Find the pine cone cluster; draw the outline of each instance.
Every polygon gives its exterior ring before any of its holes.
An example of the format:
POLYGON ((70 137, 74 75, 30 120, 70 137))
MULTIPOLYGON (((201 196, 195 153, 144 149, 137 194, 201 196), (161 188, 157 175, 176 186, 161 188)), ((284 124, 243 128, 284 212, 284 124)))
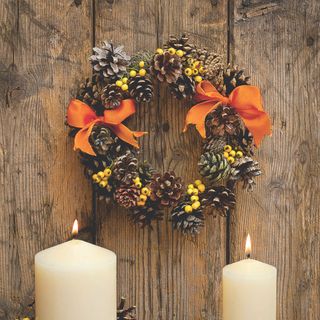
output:
POLYGON ((214 85, 223 95, 229 96, 232 91, 237 87, 241 85, 248 85, 250 82, 250 77, 246 76, 245 77, 244 71, 245 70, 241 69, 237 66, 231 66, 230 64, 223 70, 222 75, 222 77, 215 82, 214 85))
POLYGON ((177 50, 181 50, 185 53, 183 57, 182 56, 182 60, 184 60, 191 57, 194 52, 195 48, 196 47, 192 44, 189 44, 189 37, 185 34, 183 34, 179 37, 172 35, 169 36, 169 40, 168 41, 164 46, 165 49, 173 48, 177 50))
POLYGON ((135 179, 138 175, 138 160, 135 155, 132 152, 128 151, 126 153, 116 158, 113 165, 113 173, 114 179, 121 183, 123 185, 129 185, 129 186, 133 183, 133 179, 135 179))
POLYGON ((136 206, 139 199, 140 191, 136 186, 132 185, 130 186, 126 185, 122 185, 116 189, 114 195, 115 201, 121 206, 127 209, 136 206))
POLYGON ((93 48, 94 54, 89 58, 95 71, 101 74, 106 78, 119 77, 126 72, 126 69, 128 65, 130 60, 130 56, 125 53, 122 46, 115 46, 110 42, 104 41, 101 47, 97 47, 93 48))
POLYGON ((207 137, 225 136, 229 136, 238 135, 242 129, 242 120, 233 108, 225 105, 221 105, 211 112, 206 118, 206 125, 207 137))
POLYGON ((199 233, 199 229, 204 225, 204 216, 202 211, 202 207, 189 213, 185 212, 185 207, 190 204, 188 201, 182 201, 173 209, 171 213, 171 217, 172 223, 174 228, 181 231, 185 234, 197 234, 199 233))
POLYGON ((192 98, 195 93, 195 83, 194 79, 183 74, 179 76, 179 77, 175 83, 170 84, 170 88, 171 92, 177 99, 182 100, 180 99, 192 98))
POLYGON ((217 154, 210 152, 205 152, 205 153, 201 155, 200 160, 198 164, 199 168, 199 173, 205 178, 213 182, 216 182, 226 178, 231 174, 233 170, 231 166, 229 164, 226 158, 221 154, 217 154))
POLYGON ((130 78, 129 85, 129 92, 131 96, 132 97, 138 102, 149 102, 152 100, 153 96, 153 86, 152 82, 149 78, 142 76, 135 76, 137 77, 130 78))
POLYGON ((126 299, 123 297, 122 296, 121 301, 117 309, 117 320, 137 320, 136 315, 136 307, 134 306, 127 308, 125 308, 125 303, 126 299))
POLYGON ((123 98, 123 95, 120 87, 113 83, 106 85, 101 96, 101 98, 105 108, 108 109, 113 109, 117 108, 120 104, 123 98))
POLYGON ((255 177, 259 176, 262 173, 258 162, 251 158, 251 157, 246 156, 237 160, 233 165, 234 170, 233 171, 229 181, 228 182, 228 186, 232 189, 234 186, 236 181, 242 180, 243 182, 243 187, 249 191, 252 191, 255 184, 255 177))
POLYGON ((226 216, 230 210, 234 208, 235 206, 235 194, 228 188, 224 186, 214 186, 216 187, 212 187, 206 191, 203 197, 202 202, 204 206, 209 206, 216 209, 219 213, 222 216, 226 216))
POLYGON ((151 197, 150 195, 151 200, 156 202, 163 206, 171 206, 176 204, 179 200, 183 192, 182 187, 183 187, 182 183, 181 178, 176 176, 174 172, 165 172, 163 175, 159 174, 154 175, 150 185, 151 193, 151 197))
POLYGON ((165 81, 170 84, 176 82, 178 78, 182 73, 182 66, 181 59, 178 55, 174 54, 172 55, 167 51, 166 51, 162 54, 156 53, 154 56, 151 67, 151 71, 154 76, 161 82, 165 81))

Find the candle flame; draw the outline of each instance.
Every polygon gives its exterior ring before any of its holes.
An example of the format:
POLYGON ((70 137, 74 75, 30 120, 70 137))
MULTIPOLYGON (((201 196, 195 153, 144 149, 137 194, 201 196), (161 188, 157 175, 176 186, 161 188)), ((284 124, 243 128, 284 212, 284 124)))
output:
POLYGON ((252 246, 251 245, 251 239, 250 234, 248 234, 246 239, 245 252, 246 255, 249 259, 251 255, 252 246))
POLYGON ((74 237, 78 235, 78 229, 79 229, 78 225, 78 221, 79 220, 75 219, 72 230, 72 234, 74 237))

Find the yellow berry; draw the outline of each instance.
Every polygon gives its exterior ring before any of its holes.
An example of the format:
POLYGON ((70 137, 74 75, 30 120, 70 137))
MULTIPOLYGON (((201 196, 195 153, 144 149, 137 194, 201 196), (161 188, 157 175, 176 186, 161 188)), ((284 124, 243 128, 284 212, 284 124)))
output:
POLYGON ((243 152, 241 151, 237 151, 236 153, 236 157, 239 158, 243 157, 243 152))
POLYGON ((192 191, 193 195, 198 195, 199 191, 198 189, 194 189, 192 190, 193 192, 192 191))
POLYGON ((108 181, 101 181, 99 184, 100 187, 102 188, 106 187, 108 183, 106 182, 108 181))
POLYGON ((197 68, 194 68, 193 71, 193 75, 198 75, 199 72, 197 68))
POLYGON ((145 62, 144 61, 140 61, 139 63, 139 67, 142 68, 145 66, 145 62))
POLYGON ((194 59, 190 58, 189 57, 187 61, 189 65, 192 65, 194 61, 194 59))
POLYGON ((224 147, 224 151, 229 152, 233 149, 232 148, 230 145, 225 145, 224 147))
POLYGON ((198 179, 199 180, 195 180, 195 182, 194 182, 196 186, 200 186, 198 185, 202 184, 202 181, 198 179))
POLYGON ((127 91, 128 89, 128 85, 127 84, 123 84, 121 87, 121 88, 123 91, 127 91))
POLYGON ((177 50, 176 53, 179 57, 182 57, 184 54, 185 53, 181 50, 177 50))
POLYGON ((192 206, 191 205, 187 205, 184 207, 184 211, 187 213, 191 213, 193 210, 192 206))
POLYGON ((147 72, 146 71, 145 69, 140 69, 139 72, 140 77, 141 76, 145 76, 147 72))
POLYGON ((148 194, 146 195, 150 196, 151 195, 151 191, 152 190, 148 189, 148 194))
POLYGON ((197 210, 200 206, 201 205, 199 201, 195 201, 192 205, 192 208, 195 210, 197 210))
POLYGON ((142 186, 142 184, 139 180, 138 182, 135 182, 135 186, 139 188, 139 190, 142 186))
POLYGON ((104 176, 104 172, 100 171, 96 174, 101 178, 105 177, 104 176))
POLYGON ((129 74, 131 78, 132 77, 134 77, 138 74, 137 73, 135 70, 131 70, 129 74))
POLYGON ((147 200, 147 196, 143 194, 140 195, 140 200, 145 202, 147 200))
POLYGON ((202 78, 202 77, 198 75, 199 76, 197 76, 194 78, 196 82, 200 83, 203 79, 202 78))
POLYGON ((192 195, 193 194, 193 190, 195 189, 190 188, 188 190, 187 188, 187 193, 188 195, 192 195))
POLYGON ((108 177, 111 176, 112 171, 111 170, 110 168, 106 168, 104 171, 104 175, 108 177))
POLYGON ((97 174, 93 174, 92 177, 92 178, 95 183, 99 183, 101 179, 97 174))
POLYGON ((229 155, 228 159, 227 159, 230 164, 233 164, 235 161, 234 157, 230 156, 229 155))
POLYGON ((228 158, 229 157, 229 153, 225 151, 223 154, 225 158, 228 158))
POLYGON ((168 52, 172 55, 174 55, 176 53, 176 49, 175 49, 171 47, 171 48, 168 49, 168 52))
POLYGON ((123 85, 123 81, 119 80, 117 80, 116 83, 117 86, 120 87, 123 85))
POLYGON ((128 80, 128 79, 129 78, 126 77, 122 78, 122 80, 123 84, 127 84, 128 80))
POLYGON ((194 185, 193 184, 189 184, 187 188, 190 189, 194 189, 194 185))
POLYGON ((137 177, 134 179, 133 180, 134 183, 139 182, 140 182, 140 177, 137 177))
POLYGON ((201 67, 199 68, 199 72, 202 76, 205 72, 205 71, 204 67, 201 67))
POLYGON ((202 193, 204 192, 206 188, 204 184, 200 184, 198 187, 199 192, 202 193))
POLYGON ((163 49, 159 48, 155 51, 159 54, 162 55, 164 53, 163 49))
POLYGON ((192 69, 190 68, 186 68, 184 71, 185 75, 190 76, 192 75, 192 69))
POLYGON ((145 187, 141 189, 141 193, 144 195, 148 195, 149 193, 149 189, 145 187))
POLYGON ((190 197, 190 199, 193 203, 194 202, 199 200, 199 197, 195 195, 194 195, 190 197))
POLYGON ((145 202, 143 201, 138 201, 137 204, 139 206, 144 206, 145 204, 145 202))
POLYGON ((235 157, 236 153, 234 150, 231 150, 229 154, 231 157, 235 157))
POLYGON ((193 64, 194 68, 198 67, 200 65, 200 61, 195 61, 193 64))

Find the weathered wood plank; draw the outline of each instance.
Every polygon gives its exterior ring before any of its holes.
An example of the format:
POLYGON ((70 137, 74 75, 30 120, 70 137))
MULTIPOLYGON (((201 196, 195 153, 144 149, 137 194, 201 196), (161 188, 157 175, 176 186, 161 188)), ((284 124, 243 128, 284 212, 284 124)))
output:
POLYGON ((87 62, 87 54, 91 46, 91 16, 90 1, 77 1, 78 5, 71 1, 45 1, 5 0, 0 2, 0 34, 1 38, 0 67, 0 190, 1 207, 0 214, 0 319, 15 319, 33 299, 33 290, 34 284, 32 268, 34 255, 37 251, 67 239, 74 217, 79 217, 82 225, 86 225, 91 208, 91 193, 89 184, 85 180, 76 155, 72 150, 72 140, 67 137, 67 129, 64 125, 66 105, 76 87, 75 83, 80 75, 91 72, 87 62))
POLYGON ((320 10, 319 1, 246 1, 236 0, 234 4, 234 27, 232 49, 234 61, 247 68, 249 73, 253 75, 252 82, 262 87, 266 108, 270 113, 273 120, 273 137, 265 141, 258 155, 265 175, 258 179, 258 184, 253 194, 249 195, 239 191, 238 197, 239 203, 237 213, 233 218, 232 236, 233 250, 232 260, 243 258, 245 233, 251 232, 255 258, 275 265, 278 269, 278 318, 283 320, 318 319, 320 312, 319 296, 320 292, 319 240, 319 185, 318 181, 319 173, 319 101, 318 97, 320 74, 319 64, 320 60, 319 49, 320 30, 319 26, 320 10))
MULTIPOLYGON (((221 316, 220 299, 221 295, 220 284, 221 269, 225 261, 224 242, 225 244, 224 221, 208 217, 206 229, 193 241, 173 231, 169 222, 160 223, 153 231, 140 230, 129 222, 125 215, 125 211, 104 206, 101 202, 98 206, 99 224, 98 243, 115 251, 119 257, 118 276, 119 294, 126 294, 131 302, 137 304, 139 319, 217 319, 221 316)), ((226 55, 227 49, 227 3, 223 1, 219 2, 205 1, 163 1, 155 0, 107 2, 97 0, 96 5, 96 42, 112 38, 115 42, 125 44, 130 52, 145 49, 153 50, 169 37, 170 33, 189 32, 196 43, 209 47, 214 47, 226 55)), ((149 131, 149 135, 142 139, 142 154, 159 170, 174 170, 188 182, 197 177, 197 163, 200 152, 200 139, 195 132, 181 133, 187 108, 173 99, 165 89, 161 88, 161 98, 148 105, 139 105, 136 120, 131 121, 140 129, 149 131)))

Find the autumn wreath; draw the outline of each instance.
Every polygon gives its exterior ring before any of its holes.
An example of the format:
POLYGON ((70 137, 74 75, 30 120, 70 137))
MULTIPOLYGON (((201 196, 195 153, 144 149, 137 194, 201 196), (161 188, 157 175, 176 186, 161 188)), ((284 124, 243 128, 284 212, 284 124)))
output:
POLYGON ((220 55, 189 43, 189 39, 185 34, 180 37, 171 36, 167 43, 153 53, 147 52, 139 52, 130 57, 124 50, 123 46, 116 46, 111 42, 104 41, 101 46, 93 48, 93 54, 90 58, 93 69, 92 77, 88 79, 81 85, 76 98, 69 103, 67 114, 67 122, 74 137, 74 148, 80 151, 80 158, 85 167, 86 174, 91 180, 100 199, 111 200, 128 209, 132 220, 142 226, 150 226, 152 221, 162 219, 164 207, 172 207, 171 218, 173 227, 187 233, 197 233, 204 224, 204 209, 211 206, 222 216, 226 216, 235 205, 234 189, 237 182, 242 181, 245 188, 251 190, 255 183, 254 178, 262 173, 257 162, 252 158, 255 149, 260 143, 264 136, 271 134, 271 124, 268 116, 263 110, 260 92, 257 87, 249 85, 249 77, 244 75, 244 71, 235 66, 225 65, 220 55), (138 159, 138 144, 136 139, 145 133, 132 131, 122 122, 135 113, 136 103, 149 102, 153 99, 155 81, 167 83, 172 94, 178 99, 191 99, 195 104, 187 113, 184 132, 190 124, 194 124, 203 139, 203 152, 200 156, 198 165, 201 178, 185 186, 181 179, 173 172, 158 173, 151 165, 138 159))

